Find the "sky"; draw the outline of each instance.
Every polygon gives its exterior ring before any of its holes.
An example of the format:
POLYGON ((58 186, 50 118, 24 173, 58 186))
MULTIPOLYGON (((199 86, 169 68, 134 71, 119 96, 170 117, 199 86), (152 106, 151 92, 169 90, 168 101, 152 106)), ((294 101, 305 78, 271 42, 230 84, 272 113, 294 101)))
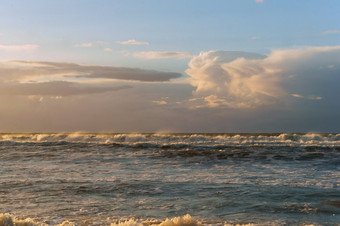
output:
POLYGON ((340 1, 336 0, 184 0, 29 0, 0 0, 0 132, 178 132, 219 133, 292 133, 297 132, 340 133, 340 19, 340 1))

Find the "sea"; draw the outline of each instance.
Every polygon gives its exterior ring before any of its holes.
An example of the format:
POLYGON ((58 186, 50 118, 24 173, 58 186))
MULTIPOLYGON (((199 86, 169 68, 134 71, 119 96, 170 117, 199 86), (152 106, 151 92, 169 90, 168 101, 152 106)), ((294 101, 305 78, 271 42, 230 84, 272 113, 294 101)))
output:
POLYGON ((154 133, 145 134, 81 133, 27 134, 0 134, 0 225, 32 226, 37 225, 60 225, 67 226, 78 225, 141 226, 155 225, 168 226, 226 225, 340 225, 340 134, 293 133, 285 134, 176 134, 154 133))

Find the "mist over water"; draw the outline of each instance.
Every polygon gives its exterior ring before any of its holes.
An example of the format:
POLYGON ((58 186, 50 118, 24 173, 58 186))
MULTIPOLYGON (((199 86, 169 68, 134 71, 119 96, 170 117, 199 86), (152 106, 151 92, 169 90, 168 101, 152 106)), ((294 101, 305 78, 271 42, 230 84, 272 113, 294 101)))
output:
POLYGON ((340 134, 0 134, 0 209, 3 214, 0 218, 0 224, 11 218, 13 225, 19 219, 31 218, 34 224, 57 225, 67 221, 77 225, 108 225, 128 221, 132 224, 163 224, 167 218, 172 219, 178 225, 221 224, 296 225, 312 224, 317 225, 336 225, 340 223, 340 134))

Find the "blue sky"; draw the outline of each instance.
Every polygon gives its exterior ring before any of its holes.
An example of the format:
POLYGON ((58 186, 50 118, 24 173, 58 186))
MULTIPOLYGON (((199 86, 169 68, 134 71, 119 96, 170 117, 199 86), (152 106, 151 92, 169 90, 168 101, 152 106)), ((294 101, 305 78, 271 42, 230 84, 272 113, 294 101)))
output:
POLYGON ((3 131, 54 132, 67 131, 154 132, 163 131, 186 132, 281 132, 308 131, 336 132, 339 127, 339 110, 337 85, 340 80, 340 25, 340 2, 336 0, 323 1, 311 0, 306 1, 242 0, 209 1, 197 0, 177 1, 144 0, 98 1, 35 0, 29 1, 1 0, 0 15, 0 61, 2 116, 8 119, 3 121, 3 131), (18 118, 26 122, 21 124, 15 123, 18 118), (78 110, 90 108, 88 112, 78 110), (81 114, 80 120, 73 120, 81 114))
MULTIPOLYGON (((157 0, 135 1, 126 0, 122 1, 34 1, 2 1, 1 14, 1 42, 14 45, 32 43, 40 46, 41 55, 46 58, 51 57, 48 51, 66 52, 70 54, 81 55, 85 54, 82 50, 72 48, 75 44, 102 41, 109 47, 116 51, 122 50, 131 51, 182 51, 197 54, 202 51, 217 50, 233 50, 269 53, 271 49, 305 46, 337 45, 339 35, 324 35, 323 32, 338 29, 339 16, 338 11, 340 2, 336 1, 273 1, 269 0, 258 3, 253 0, 229 1, 161 1, 157 0), (150 42, 149 45, 132 46, 120 46, 117 41, 133 40, 150 42)), ((116 62, 124 61, 116 54, 105 56, 98 52, 89 52, 86 61, 92 62, 94 58, 101 57, 104 62, 109 65, 113 55, 116 62)))

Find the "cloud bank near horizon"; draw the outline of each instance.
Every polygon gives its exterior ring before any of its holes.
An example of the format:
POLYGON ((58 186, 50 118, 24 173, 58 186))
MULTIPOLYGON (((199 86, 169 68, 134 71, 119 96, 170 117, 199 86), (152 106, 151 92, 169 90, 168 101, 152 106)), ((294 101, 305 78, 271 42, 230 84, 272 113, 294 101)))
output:
POLYGON ((29 79, 33 81, 36 79, 40 79, 44 77, 52 78, 60 80, 72 77, 77 78, 100 79, 110 79, 131 81, 150 82, 163 82, 178 78, 182 76, 180 73, 168 72, 164 72, 153 70, 149 70, 137 68, 118 67, 90 65, 81 65, 73 63, 53 62, 31 61, 10 61, 12 62, 0 64, 0 74, 3 75, 1 79, 6 81, 6 80, 29 79))
POLYGON ((5 85, 0 85, 0 95, 9 95, 20 96, 18 95, 27 96, 67 96, 87 94, 105 93, 106 92, 118 91, 118 90, 131 88, 131 86, 121 86, 107 87, 91 85, 84 85, 70 82, 62 81, 50 81, 52 82, 34 83, 14 84, 3 86, 5 85))
POLYGON ((0 95, 25 96, 35 95, 46 96, 63 96, 80 95, 110 92, 133 87, 128 84, 132 81, 137 82, 165 82, 183 76, 179 73, 165 72, 135 68, 88 65, 82 65, 71 63, 52 62, 30 61, 12 61, 0 63, 0 95))

